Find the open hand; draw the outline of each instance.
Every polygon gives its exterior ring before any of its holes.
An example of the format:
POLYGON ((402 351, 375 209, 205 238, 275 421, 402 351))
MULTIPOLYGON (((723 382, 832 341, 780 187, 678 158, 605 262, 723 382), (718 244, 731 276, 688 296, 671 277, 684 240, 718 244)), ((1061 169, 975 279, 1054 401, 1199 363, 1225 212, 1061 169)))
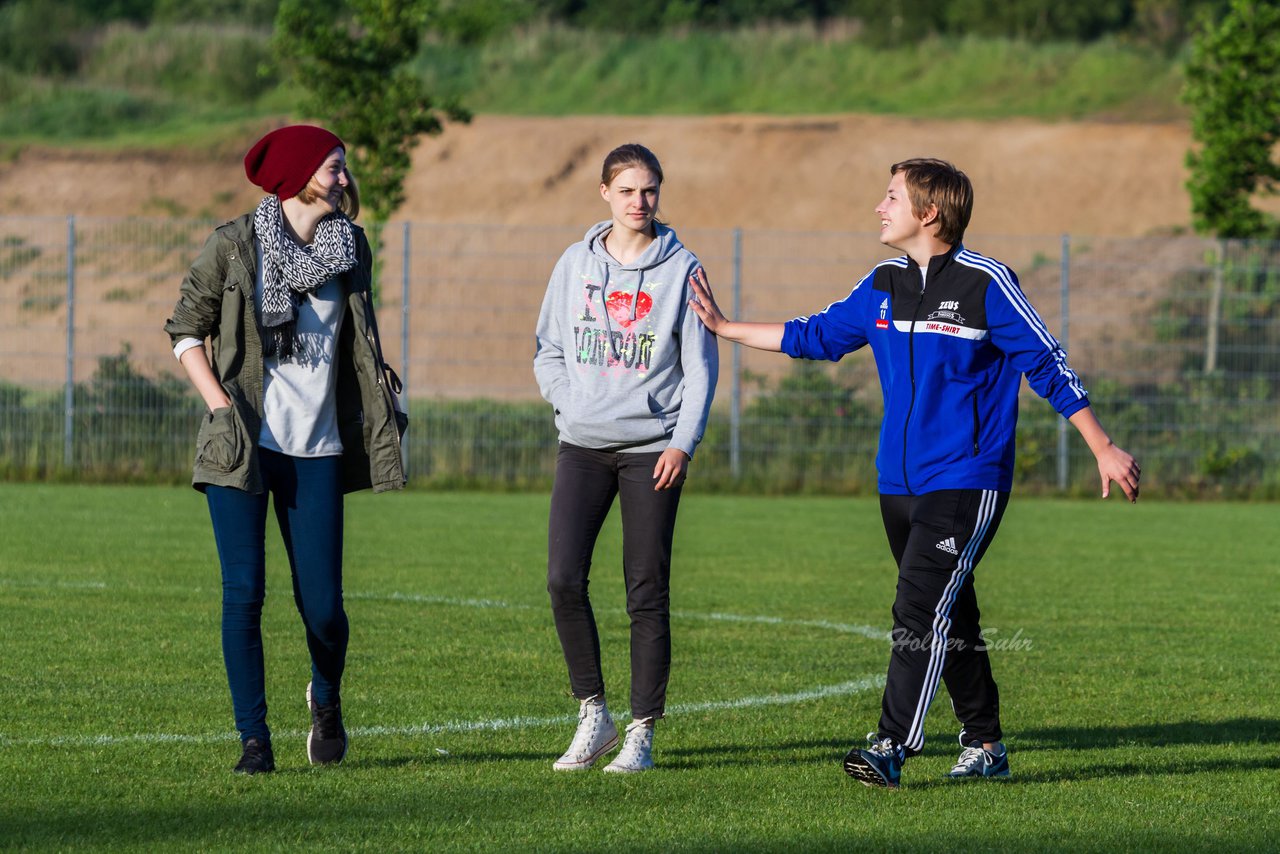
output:
POLYGON ((689 277, 689 284, 695 296, 689 300, 689 305, 712 334, 718 334, 720 328, 729 321, 721 311, 716 304, 708 282, 704 268, 700 267, 689 277))

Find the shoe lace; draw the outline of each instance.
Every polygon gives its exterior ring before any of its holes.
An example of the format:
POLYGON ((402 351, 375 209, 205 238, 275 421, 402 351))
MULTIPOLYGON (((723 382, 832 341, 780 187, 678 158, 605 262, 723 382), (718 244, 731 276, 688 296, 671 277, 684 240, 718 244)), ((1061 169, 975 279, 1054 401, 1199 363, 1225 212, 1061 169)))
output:
POLYGON ((870 745, 868 749, 871 752, 883 756, 894 756, 897 752, 897 748, 893 741, 889 737, 881 738, 877 732, 872 732, 867 734, 867 740, 870 745))
POLYGON ((584 752, 590 747, 596 732, 603 720, 603 706, 589 701, 582 701, 579 713, 579 723, 568 752, 584 752))
POLYGON ((314 721, 319 737, 323 740, 335 739, 340 737, 342 726, 340 708, 338 704, 326 706, 316 706, 314 712, 314 721))
POLYGON ((984 750, 981 746, 966 747, 960 755, 952 771, 957 771, 966 770, 974 764, 984 761, 984 750))
POLYGON ((627 753, 637 753, 643 750, 651 737, 652 727, 640 722, 633 722, 627 726, 623 749, 627 753))
POLYGON ((639 763, 650 747, 653 729, 652 727, 642 722, 633 722, 627 726, 623 745, 616 759, 616 764, 626 765, 639 763))

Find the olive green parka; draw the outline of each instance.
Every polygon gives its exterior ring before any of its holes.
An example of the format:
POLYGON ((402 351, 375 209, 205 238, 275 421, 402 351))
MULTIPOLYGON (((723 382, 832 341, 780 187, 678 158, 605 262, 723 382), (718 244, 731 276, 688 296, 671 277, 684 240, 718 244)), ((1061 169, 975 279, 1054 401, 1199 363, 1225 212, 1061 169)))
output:
MULTIPOLYGON (((209 484, 233 487, 255 494, 264 491, 256 453, 263 416, 264 370, 260 324, 254 298, 257 267, 252 213, 246 214, 216 229, 182 281, 179 298, 165 329, 174 345, 187 338, 210 341, 212 368, 233 405, 203 415, 196 441, 193 486, 201 491, 209 484)), ((338 426, 343 447, 342 474, 345 493, 371 487, 377 492, 403 488, 406 481, 400 443, 407 419, 399 410, 383 359, 371 297, 372 253, 364 231, 355 225, 358 265, 340 276, 348 304, 338 336, 336 398, 338 426)))

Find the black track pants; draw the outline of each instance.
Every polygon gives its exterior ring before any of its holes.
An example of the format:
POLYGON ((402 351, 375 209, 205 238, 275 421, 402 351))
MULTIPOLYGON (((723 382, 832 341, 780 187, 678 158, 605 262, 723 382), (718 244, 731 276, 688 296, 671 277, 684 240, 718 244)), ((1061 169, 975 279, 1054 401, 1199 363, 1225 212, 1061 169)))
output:
POLYGON ((970 740, 992 742, 1001 740, 998 691, 980 630, 973 572, 995 535, 1010 495, 990 490, 946 490, 914 496, 882 495, 880 501, 885 530, 899 571, 893 613, 894 623, 891 655, 878 734, 903 745, 908 755, 920 752, 924 742, 924 719, 941 679, 946 684, 956 715, 970 740))
POLYGON ((588 592, 588 578, 596 540, 616 496, 620 499, 623 535, 623 566, 631 640, 631 712, 634 718, 663 717, 671 659, 669 612, 670 561, 681 486, 657 492, 654 488, 653 471, 661 453, 621 453, 592 450, 560 443, 552 495, 549 525, 548 590, 574 697, 584 699, 604 692, 599 638, 588 592))

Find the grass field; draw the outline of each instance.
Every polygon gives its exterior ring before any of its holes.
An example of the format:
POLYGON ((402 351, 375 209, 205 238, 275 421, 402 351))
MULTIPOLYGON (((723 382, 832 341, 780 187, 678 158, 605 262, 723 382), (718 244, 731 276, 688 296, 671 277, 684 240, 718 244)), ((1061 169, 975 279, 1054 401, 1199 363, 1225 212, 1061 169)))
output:
MULTIPOLYGON (((1182 56, 1116 37, 1088 43, 1044 43, 974 36, 906 42, 858 34, 857 27, 820 31, 809 25, 774 25, 669 33, 612 32, 553 26, 522 27, 478 45, 430 41, 411 65, 437 99, 457 98, 476 113, 535 115, 691 115, 747 112, 784 115, 875 113, 930 118, 1122 119, 1129 121, 1184 120, 1182 56)), ((217 151, 296 108, 301 93, 288 79, 271 44, 271 30, 229 25, 156 23, 144 28, 114 25, 81 34, 76 49, 82 59, 71 74, 43 75, 12 70, 0 59, 0 162, 30 144, 110 150, 128 149, 217 151)))
MULTIPOLYGON (((1007 783, 948 784, 940 779, 956 758, 955 725, 942 692, 929 718, 926 754, 907 763, 900 791, 869 790, 845 777, 838 761, 877 721, 883 670, 894 578, 874 499, 687 496, 681 519, 673 584, 675 665, 653 773, 620 779, 598 772, 556 774, 549 767, 572 733, 574 712, 543 586, 547 496, 415 492, 348 500, 346 590, 353 638, 343 696, 353 748, 341 768, 312 769, 304 758, 306 652, 277 538, 271 538, 265 642, 278 773, 249 779, 229 773, 238 755, 219 650, 218 573, 203 499, 188 488, 0 485, 0 685, 0 849, 590 850, 687 851, 1272 850, 1280 832, 1277 563, 1280 541, 1275 505, 1064 501, 1016 497, 977 576, 1015 776, 1007 783)), ((615 715, 625 712, 627 643, 615 524, 599 546, 594 588, 615 715)))
POLYGON ((1186 116, 1178 97, 1184 82, 1178 58, 1133 43, 1108 39, 1087 44, 1065 43, 1036 44, 1000 38, 933 38, 914 43, 844 34, 820 34, 811 27, 778 26, 720 31, 644 34, 543 27, 513 32, 484 46, 433 46, 420 54, 415 65, 435 94, 458 97, 476 112, 529 115, 698 115, 732 113, 792 115, 847 113, 895 114, 919 118, 1040 119, 1123 118, 1129 121, 1169 121, 1186 116))

